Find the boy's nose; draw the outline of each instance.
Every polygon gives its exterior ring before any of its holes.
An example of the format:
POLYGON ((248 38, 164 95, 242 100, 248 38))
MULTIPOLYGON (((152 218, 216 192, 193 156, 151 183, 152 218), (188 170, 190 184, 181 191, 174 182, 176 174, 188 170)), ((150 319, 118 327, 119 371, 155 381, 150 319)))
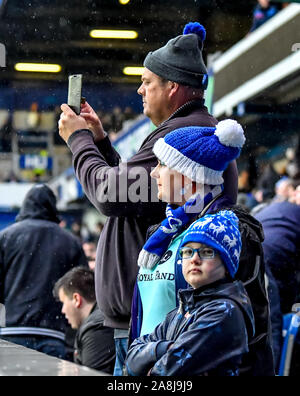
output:
POLYGON ((158 172, 159 165, 158 165, 151 171, 150 175, 151 177, 156 179, 159 178, 159 170, 158 172))
POLYGON ((191 259, 192 262, 195 263, 201 263, 202 260, 201 259, 198 252, 196 251, 194 251, 194 253, 191 259))

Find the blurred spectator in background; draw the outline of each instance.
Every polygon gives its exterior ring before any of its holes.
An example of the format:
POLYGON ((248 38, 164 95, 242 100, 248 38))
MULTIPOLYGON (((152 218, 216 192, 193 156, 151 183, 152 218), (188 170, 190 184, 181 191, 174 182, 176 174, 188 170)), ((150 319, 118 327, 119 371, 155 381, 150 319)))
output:
POLYGON ((103 315, 97 306, 96 302, 94 278, 94 274, 92 270, 82 267, 78 267, 71 270, 60 279, 55 285, 53 292, 55 298, 60 300, 63 305, 62 311, 72 328, 77 330, 74 348, 74 362, 78 364, 86 366, 93 369, 100 370, 109 374, 113 373, 115 358, 115 354, 114 333, 112 329, 103 325, 104 319, 103 315))
POLYGON ((280 175, 276 171, 273 164, 271 163, 264 168, 262 175, 258 179, 256 188, 254 188, 252 192, 254 197, 258 204, 252 208, 251 213, 254 216, 261 210, 271 202, 275 195, 275 187, 276 183, 280 180, 280 175))
POLYGON ((289 161, 287 165, 286 172, 288 176, 294 179, 299 179, 300 177, 300 139, 298 136, 298 141, 295 148, 289 148, 286 153, 286 156, 288 160, 289 161))
MULTIPOLYGON (((274 188, 275 184, 279 181, 281 176, 277 173, 272 163, 268 163, 262 173, 257 182, 257 186, 258 190, 261 194, 262 201, 265 201, 273 198, 275 194, 275 190, 274 188)), ((259 198, 257 200, 260 202, 259 198)))
POLYGON ((275 195, 272 201, 273 202, 280 202, 285 201, 290 199, 294 191, 293 180, 285 176, 283 176, 275 185, 275 195))
POLYGON ((60 227, 66 230, 67 230, 67 224, 66 220, 62 219, 59 224, 60 227))
POLYGON ((15 224, 3 230, 0 234, 0 303, 4 304, 6 309, 6 328, 0 328, 0 337, 12 342, 61 358, 65 357, 66 352, 64 339, 67 324, 63 316, 60 312, 60 305, 53 300, 52 290, 56 281, 72 268, 79 265, 88 265, 84 253, 77 239, 59 226, 60 221, 56 207, 56 198, 51 189, 44 185, 37 185, 32 188, 26 196, 15 224))
POLYGON ((56 146, 63 145, 64 143, 60 136, 58 132, 58 127, 57 127, 60 116, 60 106, 55 106, 54 111, 54 117, 55 121, 54 126, 52 133, 53 133, 54 143, 56 146))
POLYGON ((275 15, 279 10, 278 6, 272 5, 270 1, 268 0, 258 0, 258 3, 253 12, 253 19, 252 26, 250 30, 250 32, 252 32, 261 26, 275 15))
POLYGON ((115 106, 112 113, 111 120, 112 125, 111 126, 112 131, 117 133, 118 132, 122 129, 123 122, 124 120, 124 116, 122 111, 120 107, 119 106, 115 106))
POLYGON ((251 212, 262 224, 264 229, 265 239, 263 246, 266 264, 266 270, 268 278, 268 291, 270 303, 273 339, 273 350, 276 367, 278 371, 282 339, 282 314, 289 313, 294 302, 298 302, 300 295, 300 258, 299 254, 300 250, 300 229, 299 225, 300 215, 300 199, 296 200, 297 192, 297 187, 300 182, 283 176, 275 185, 275 196, 273 199, 256 206, 251 212))
POLYGON ((239 192, 247 193, 251 192, 256 185, 258 177, 258 171, 257 167, 256 158, 255 156, 250 154, 248 158, 248 162, 246 165, 246 167, 239 172, 238 184, 239 192))
POLYGON ((0 152, 11 152, 12 150, 12 135, 13 131, 12 122, 12 116, 10 112, 9 112, 4 120, 3 124, 1 125, 0 126, 0 152))
POLYGON ((124 115, 124 120, 127 121, 135 118, 136 116, 136 115, 133 110, 130 106, 126 106, 124 110, 123 117, 124 115))
POLYGON ((10 173, 9 173, 4 181, 4 182, 9 183, 19 183, 23 181, 17 176, 16 175, 14 172, 14 171, 11 170, 10 173))
POLYGON ((36 129, 40 125, 41 119, 41 115, 38 110, 38 104, 37 102, 33 102, 30 107, 30 111, 28 112, 27 121, 27 125, 29 129, 36 129))
POLYGON ((292 194, 290 200, 290 202, 294 203, 298 205, 300 205, 300 180, 299 182, 292 194))
POLYGON ((96 261, 97 241, 92 237, 90 237, 86 239, 83 244, 83 249, 87 259, 88 263, 90 269, 94 271, 96 262, 96 261))
POLYGON ((95 230, 96 234, 96 237, 98 237, 98 239, 104 227, 104 224, 101 222, 97 222, 96 227, 96 232, 95 230))
MULTIPOLYGON (((300 207, 296 198, 298 193, 299 185, 295 190, 290 201, 277 202, 269 204, 254 216, 262 223, 265 236, 263 247, 266 264, 270 269, 278 285, 281 303, 281 309, 284 314, 290 312, 293 304, 296 303, 299 295, 300 285, 298 281, 300 270, 300 207)), ((296 185, 300 184, 300 181, 294 181, 296 185)))
POLYGON ((74 221, 71 225, 71 231, 74 236, 77 237, 80 242, 81 242, 81 237, 82 239, 81 232, 81 225, 78 221, 74 221))
POLYGON ((120 106, 115 106, 111 112, 104 112, 100 110, 97 111, 97 114, 101 121, 103 128, 109 135, 112 141, 116 139, 118 132, 122 131, 122 130, 126 124, 126 121, 133 120, 136 116, 133 110, 130 106, 126 106, 123 111, 120 106))
POLYGON ((105 113, 99 110, 97 113, 99 117, 101 120, 104 130, 108 132, 106 133, 110 133, 111 131, 112 120, 111 117, 111 113, 105 113))
POLYGON ((249 211, 253 209, 258 203, 254 196, 253 191, 256 185, 258 174, 256 159, 255 155, 251 154, 248 159, 248 163, 245 168, 239 172, 238 183, 238 187, 239 191, 237 199, 237 204, 243 206, 245 210, 249 211))
POLYGON ((237 203, 237 204, 241 206, 246 210, 249 212, 256 206, 257 206, 257 202, 254 197, 251 193, 247 193, 241 192, 239 194, 238 192, 237 203))

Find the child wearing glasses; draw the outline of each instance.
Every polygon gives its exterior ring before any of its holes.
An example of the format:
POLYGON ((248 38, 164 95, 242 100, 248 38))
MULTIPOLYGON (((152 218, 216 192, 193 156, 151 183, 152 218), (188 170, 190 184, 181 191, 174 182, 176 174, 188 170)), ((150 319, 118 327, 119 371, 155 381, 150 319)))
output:
POLYGON ((153 150, 158 160, 158 165, 151 173, 151 177, 156 181, 158 189, 158 198, 167 203, 166 218, 161 224, 148 231, 148 238, 138 258, 139 271, 133 301, 131 331, 131 338, 134 339, 142 335, 151 333, 157 325, 163 321, 168 313, 178 306, 178 290, 188 286, 182 274, 181 266, 177 262, 177 251, 186 230, 197 218, 202 217, 202 211, 217 211, 232 205, 223 187, 223 172, 229 163, 239 156, 245 139, 242 127, 235 120, 223 120, 215 127, 188 127, 175 130, 156 142, 153 150))
MULTIPOLYGON (((156 181, 159 199, 166 203, 166 217, 160 224, 149 229, 146 242, 138 258, 139 270, 133 296, 130 335, 130 343, 137 338, 151 334, 158 325, 164 321, 169 312, 179 307, 178 291, 189 287, 182 271, 184 261, 177 252, 189 227, 195 222, 207 215, 229 209, 238 217, 241 237, 244 242, 240 258, 240 268, 235 278, 245 283, 251 302, 255 319, 255 337, 249 346, 250 350, 243 360, 241 372, 249 376, 274 376, 273 357, 270 342, 271 330, 270 332, 269 302, 266 291, 264 263, 261 259, 263 232, 261 224, 244 211, 237 207, 230 200, 224 188, 223 173, 229 163, 239 157, 245 141, 243 128, 234 120, 227 119, 218 123, 216 127, 200 127, 192 126, 176 129, 157 141, 154 146, 153 150, 159 162, 151 173, 151 177, 156 181)), ((221 235, 224 226, 221 221, 213 224, 215 235, 221 235)), ((237 240, 226 238, 228 244, 234 245, 237 240)), ((199 251, 202 256, 206 253, 199 251)))
POLYGON ((216 214, 206 215, 192 224, 188 229, 183 238, 178 252, 181 262, 183 275, 190 288, 179 291, 179 307, 170 312, 162 323, 156 327, 152 333, 138 338, 131 344, 127 357, 126 366, 128 374, 135 376, 151 375, 156 376, 191 376, 195 375, 216 376, 238 376, 243 354, 248 354, 248 343, 254 334, 254 319, 251 304, 242 282, 233 280, 238 268, 242 242, 238 224, 238 219, 232 211, 224 210, 216 214))

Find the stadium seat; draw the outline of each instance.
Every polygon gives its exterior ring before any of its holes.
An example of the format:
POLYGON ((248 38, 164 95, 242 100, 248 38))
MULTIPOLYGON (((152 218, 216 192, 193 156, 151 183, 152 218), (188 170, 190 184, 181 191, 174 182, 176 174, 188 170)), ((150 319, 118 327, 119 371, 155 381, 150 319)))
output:
POLYGON ((288 376, 290 375, 292 359, 295 345, 296 338, 299 330, 300 322, 300 304, 295 304, 292 309, 293 312, 283 316, 283 343, 280 362, 279 370, 278 375, 281 376, 288 376))

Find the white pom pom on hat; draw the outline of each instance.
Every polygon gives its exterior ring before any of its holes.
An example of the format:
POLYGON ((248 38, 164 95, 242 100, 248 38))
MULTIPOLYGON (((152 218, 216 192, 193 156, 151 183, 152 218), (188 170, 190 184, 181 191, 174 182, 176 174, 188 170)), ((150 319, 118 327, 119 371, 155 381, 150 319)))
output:
POLYGON ((224 182, 222 175, 229 163, 239 157, 243 145, 246 140, 242 126, 234 120, 227 119, 218 123, 216 127, 206 127, 192 126, 179 128, 167 134, 164 138, 160 138, 154 145, 153 151, 157 158, 171 168, 184 175, 193 181, 204 184, 214 185, 218 185, 224 182))
POLYGON ((221 144, 229 147, 233 147, 242 148, 245 142, 245 138, 243 129, 241 125, 237 121, 230 119, 225 120, 221 121, 217 124, 215 134, 218 138, 221 144))

